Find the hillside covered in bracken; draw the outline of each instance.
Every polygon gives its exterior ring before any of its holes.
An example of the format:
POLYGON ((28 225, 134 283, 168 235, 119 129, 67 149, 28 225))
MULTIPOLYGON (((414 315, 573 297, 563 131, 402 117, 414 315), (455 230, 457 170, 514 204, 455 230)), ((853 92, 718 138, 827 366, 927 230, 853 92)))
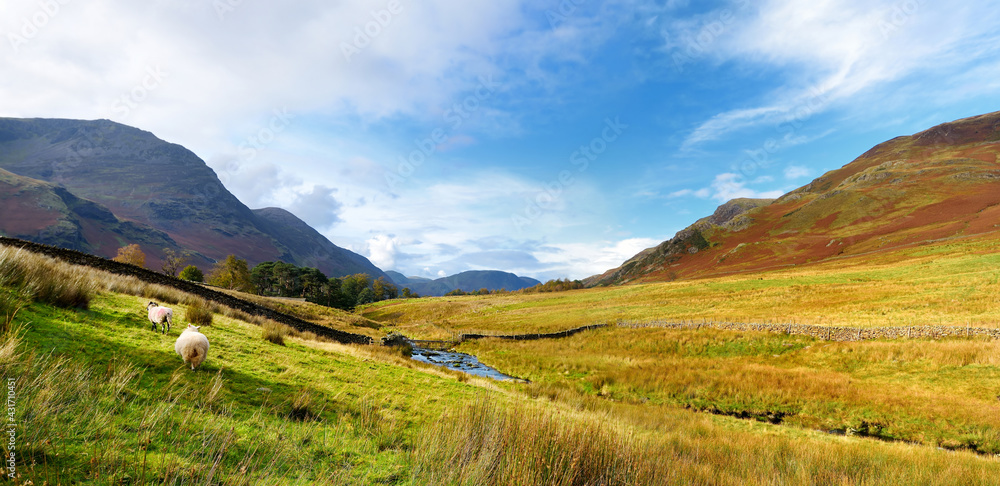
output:
POLYGON ((1000 218, 1000 111, 946 123, 911 136, 901 136, 878 145, 843 167, 829 172, 776 200, 734 200, 720 207, 716 214, 690 226, 665 243, 638 254, 620 267, 586 280, 589 285, 599 285, 670 280, 780 268, 895 249, 943 239, 997 233, 997 222, 1000 218))

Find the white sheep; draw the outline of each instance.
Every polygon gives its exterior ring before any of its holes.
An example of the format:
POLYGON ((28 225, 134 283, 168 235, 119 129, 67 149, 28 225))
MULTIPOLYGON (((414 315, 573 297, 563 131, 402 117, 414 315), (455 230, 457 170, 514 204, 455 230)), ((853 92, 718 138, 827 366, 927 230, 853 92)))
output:
POLYGON ((150 302, 147 306, 149 320, 152 324, 152 330, 156 331, 157 324, 161 325, 162 332, 165 334, 169 331, 172 323, 173 310, 169 308, 161 306, 154 302, 150 302))
POLYGON ((190 363, 192 371, 206 359, 209 346, 209 342, 207 337, 199 331, 200 327, 189 324, 185 330, 179 336, 175 344, 175 352, 181 356, 185 363, 190 363))

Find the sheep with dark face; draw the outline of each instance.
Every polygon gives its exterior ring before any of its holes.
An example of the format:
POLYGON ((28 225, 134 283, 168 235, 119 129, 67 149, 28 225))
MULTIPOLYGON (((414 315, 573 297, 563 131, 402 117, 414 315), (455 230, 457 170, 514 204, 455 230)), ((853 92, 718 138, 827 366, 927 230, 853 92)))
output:
POLYGON ((166 334, 170 329, 172 322, 173 311, 169 308, 161 306, 154 302, 150 302, 147 306, 149 320, 152 324, 152 329, 155 333, 158 324, 160 325, 163 333, 166 334))
POLYGON ((175 352, 181 356, 185 363, 189 363, 191 367, 192 371, 206 359, 209 348, 209 343, 208 339, 204 334, 200 333, 200 327, 189 324, 185 330, 179 336, 175 344, 175 352))

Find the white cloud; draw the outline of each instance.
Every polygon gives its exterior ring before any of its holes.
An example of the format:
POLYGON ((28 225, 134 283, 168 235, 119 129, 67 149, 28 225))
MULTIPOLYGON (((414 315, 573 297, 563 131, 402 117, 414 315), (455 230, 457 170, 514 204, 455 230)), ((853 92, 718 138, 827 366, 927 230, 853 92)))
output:
POLYGON ((295 191, 294 198, 291 202, 282 206, 313 227, 320 230, 331 226, 340 221, 339 214, 343 206, 334 196, 338 189, 316 184, 308 188, 300 188, 295 191))
POLYGON ((704 143, 718 139, 727 133, 743 128, 756 125, 769 120, 775 120, 788 112, 789 108, 778 106, 759 107, 759 108, 735 110, 718 114, 698 127, 686 138, 681 147, 681 151, 689 151, 704 143))
POLYGON ((724 202, 738 198, 777 198, 785 193, 779 190, 764 191, 762 192, 748 188, 746 183, 742 176, 732 173, 724 173, 716 176, 711 185, 713 193, 711 197, 717 201, 724 202))
MULTIPOLYGON (((431 277, 443 270, 449 275, 468 270, 501 270, 533 276, 551 267, 550 263, 540 264, 539 255, 552 249, 547 242, 593 237, 591 227, 585 222, 602 218, 608 204, 592 184, 582 179, 563 189, 554 202, 519 231, 512 221, 512 215, 523 214, 525 206, 544 190, 545 183, 531 180, 501 170, 485 169, 475 171, 457 172, 435 182, 417 181, 424 173, 416 173, 401 185, 394 199, 382 193, 382 183, 373 187, 341 181, 336 200, 345 202, 339 213, 341 221, 322 233, 336 243, 370 257, 379 268, 399 270, 406 274, 431 277), (362 204, 346 203, 362 199, 362 204)), ((329 184, 324 175, 317 175, 316 183, 329 184)), ((581 273, 566 266, 566 272, 581 273)), ((420 170, 434 170, 430 165, 420 170)))
MULTIPOLYGON (((504 73, 502 62, 542 59, 555 54, 573 56, 576 50, 587 48, 576 38, 553 42, 559 35, 546 27, 531 30, 526 14, 545 18, 522 0, 501 0, 480 4, 436 0, 400 2, 404 9, 352 56, 342 52, 372 20, 372 12, 386 8, 384 3, 303 0, 292 7, 264 2, 242 2, 221 18, 211 2, 158 2, 140 5, 122 0, 61 3, 56 15, 43 14, 38 2, 4 2, 0 7, 0 32, 20 33, 24 20, 41 14, 47 21, 22 44, 12 46, 5 34, 0 49, 0 63, 9 75, 0 79, 0 98, 5 99, 2 115, 80 118, 107 118, 151 130, 162 138, 180 143, 207 157, 229 148, 226 138, 255 132, 273 109, 285 108, 291 112, 358 117, 365 122, 401 115, 417 118, 437 117, 458 98, 478 88, 481 78, 504 73), (165 73, 157 83, 150 83, 146 74, 152 69, 165 73), (122 96, 130 97, 125 110, 119 102, 122 96)), ((560 79, 497 78, 502 92, 519 83, 560 83, 560 79)), ((480 114, 510 123, 507 113, 483 109, 480 114)), ((584 38, 605 27, 599 23, 580 32, 584 38)))
POLYGON ((389 235, 379 234, 366 241, 366 254, 370 261, 378 267, 384 270, 391 270, 396 269, 396 260, 399 250, 398 239, 389 235))
POLYGON ((734 173, 723 173, 715 176, 709 187, 696 190, 686 189, 671 193, 669 197, 679 197, 692 196, 704 199, 713 199, 719 202, 726 202, 738 198, 777 198, 785 193, 781 190, 758 191, 747 186, 748 184, 769 183, 774 179, 767 176, 759 177, 753 181, 748 183, 742 175, 734 173))
POLYGON ((684 189, 673 192, 668 196, 673 198, 677 197, 694 196, 700 198, 707 198, 711 196, 711 191, 708 187, 696 190, 688 189, 684 189))
POLYGON ((554 245, 560 250, 560 254, 546 255, 539 256, 542 263, 549 265, 550 269, 542 274, 542 280, 557 278, 565 278, 580 279, 603 273, 608 270, 619 266, 643 250, 657 245, 663 241, 650 238, 629 238, 616 241, 598 241, 591 243, 583 243, 561 244, 554 245), (566 261, 558 255, 568 255, 570 259, 566 261))
POLYGON ((811 170, 805 167, 799 166, 790 166, 785 169, 784 174, 785 178, 789 180, 794 180, 810 176, 812 172, 811 170))

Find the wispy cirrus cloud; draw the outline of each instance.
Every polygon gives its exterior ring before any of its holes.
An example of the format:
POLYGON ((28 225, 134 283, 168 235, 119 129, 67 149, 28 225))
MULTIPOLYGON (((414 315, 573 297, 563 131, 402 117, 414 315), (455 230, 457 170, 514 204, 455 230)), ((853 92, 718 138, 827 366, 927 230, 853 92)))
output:
MULTIPOLYGON (((776 80, 770 93, 765 94, 757 105, 722 111, 697 126, 682 143, 682 150, 692 150, 706 143, 749 128, 779 124, 789 119, 806 117, 843 104, 862 92, 887 88, 892 83, 935 72, 960 73, 963 66, 997 53, 999 35, 995 28, 999 15, 983 1, 966 2, 960 5, 920 0, 901 1, 823 0, 805 3, 792 0, 768 0, 755 7, 753 16, 731 26, 732 33, 721 39, 718 48, 711 52, 713 58, 767 70, 776 80)), ((928 92, 947 89, 931 80, 926 86, 928 92)))

